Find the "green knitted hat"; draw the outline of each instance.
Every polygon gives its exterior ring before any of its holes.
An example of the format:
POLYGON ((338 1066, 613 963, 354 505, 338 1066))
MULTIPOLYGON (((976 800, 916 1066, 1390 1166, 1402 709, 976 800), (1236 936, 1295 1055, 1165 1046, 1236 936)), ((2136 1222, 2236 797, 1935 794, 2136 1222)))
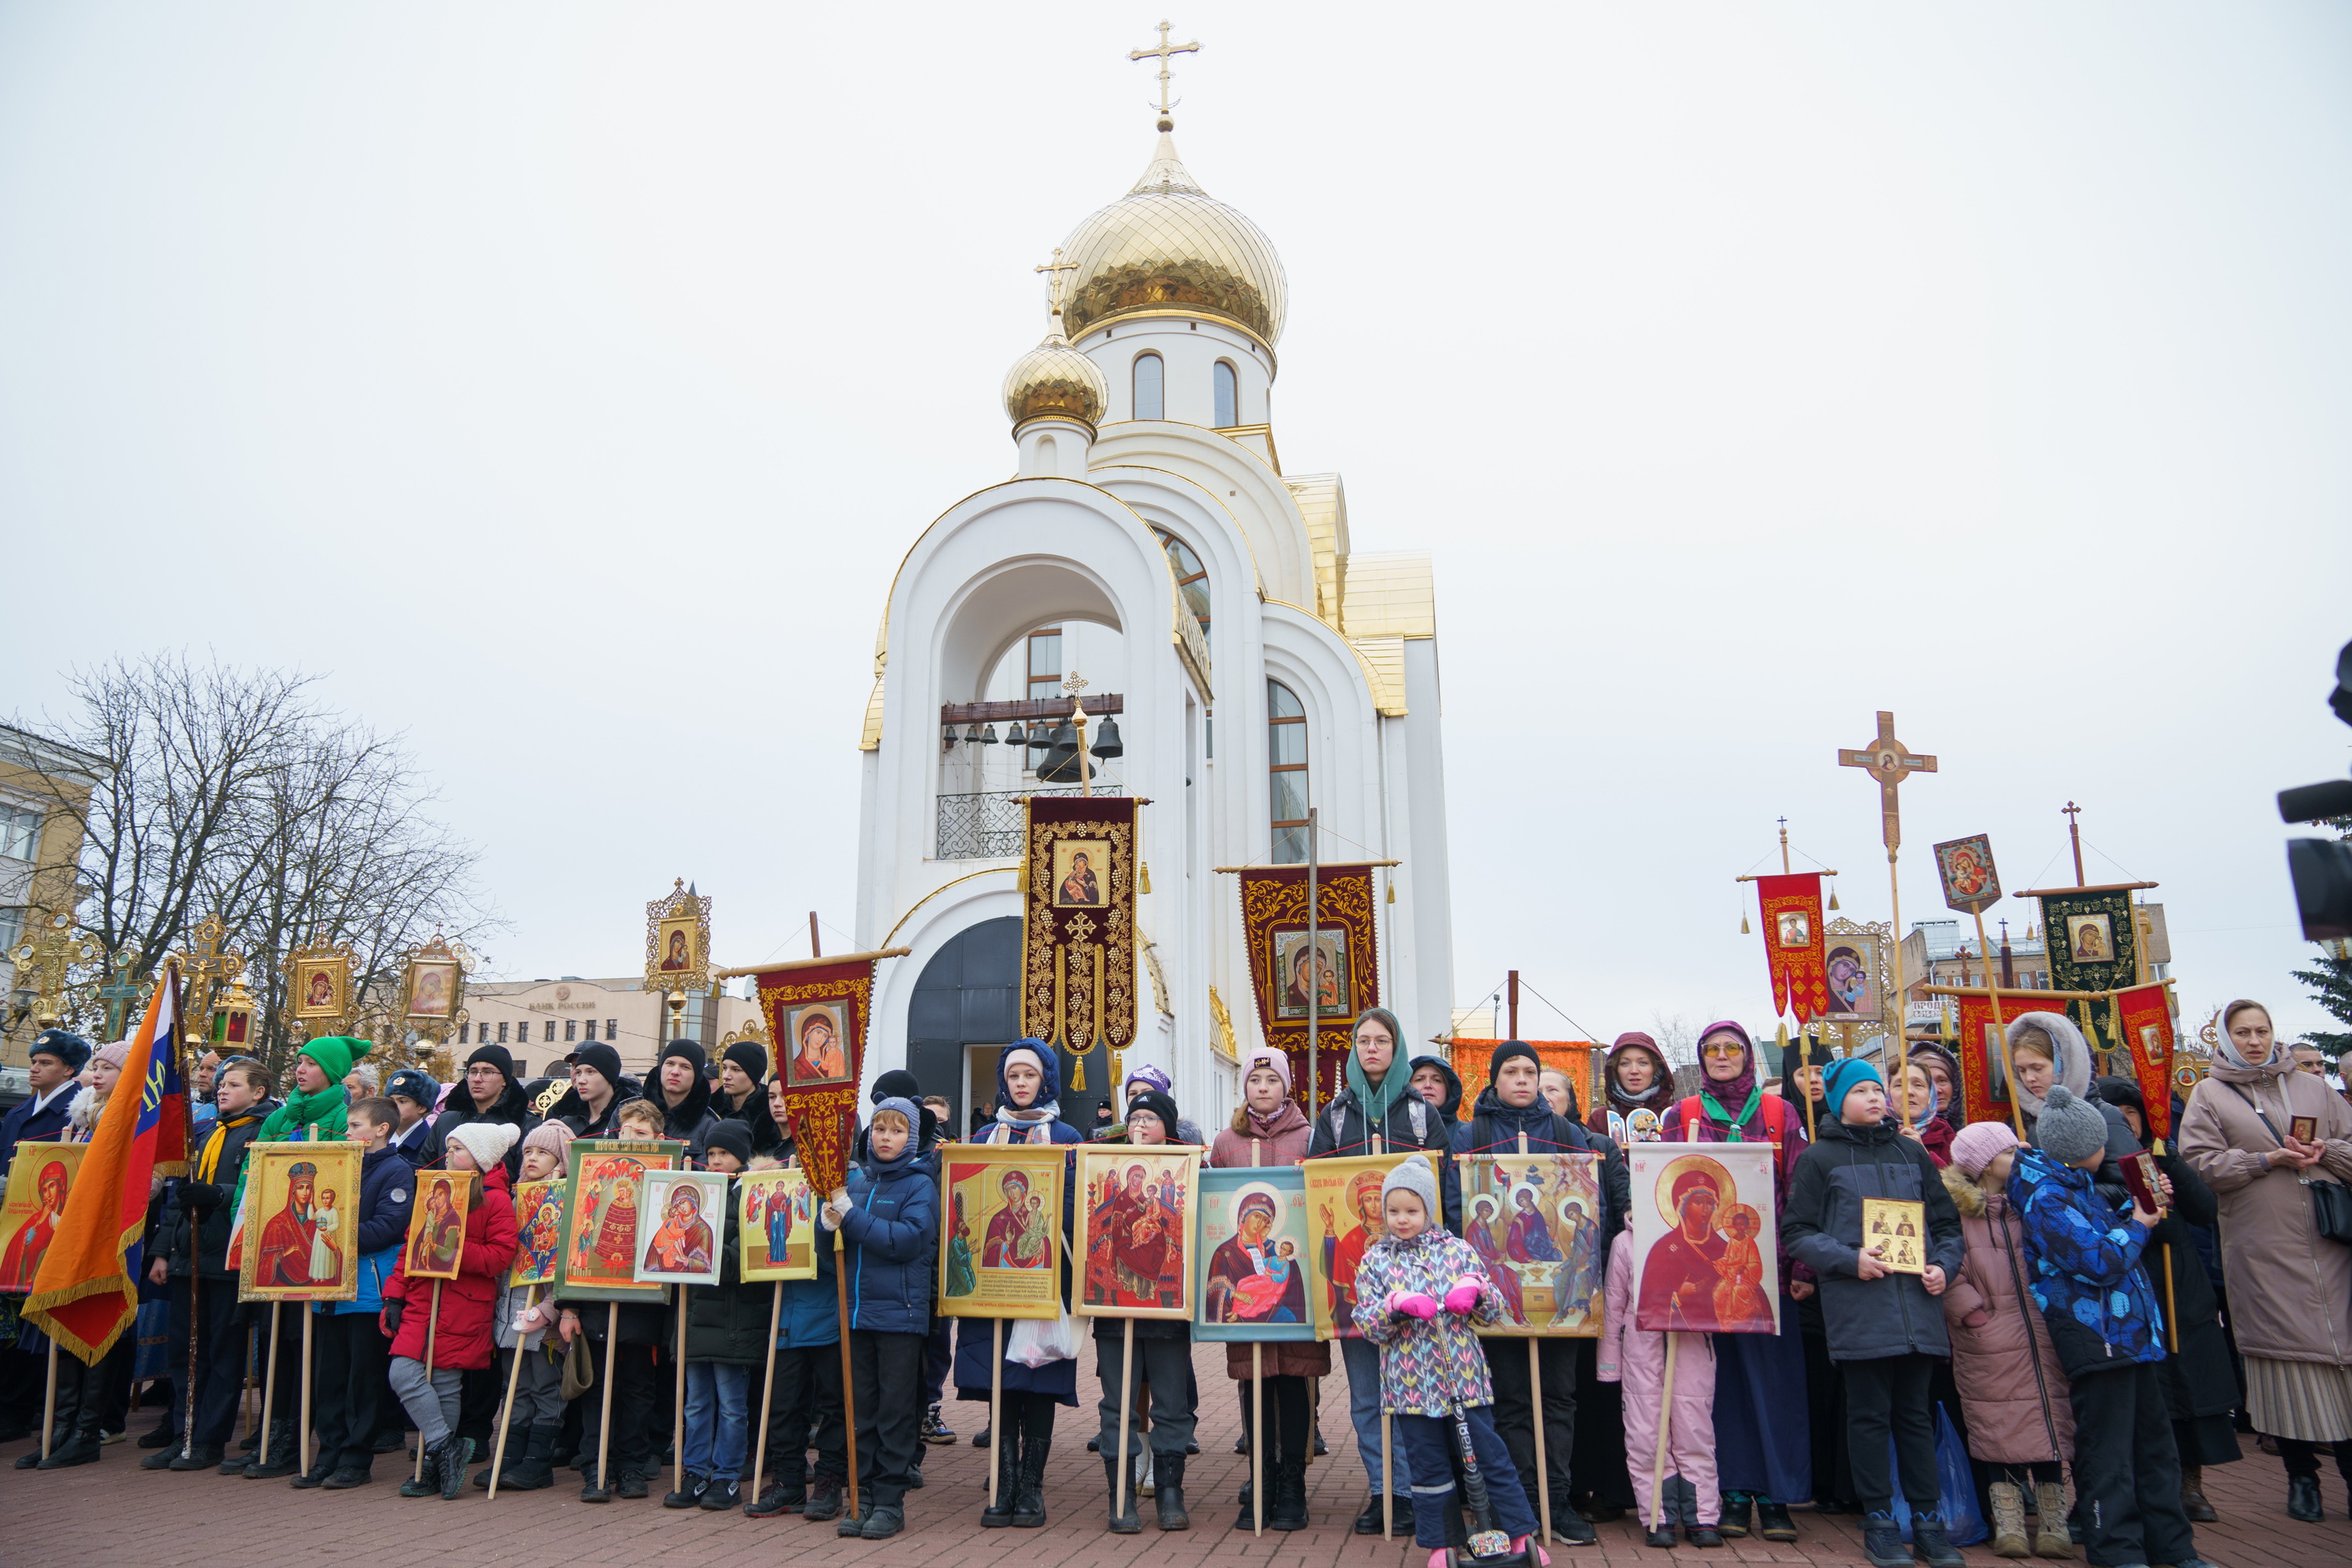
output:
POLYGON ((354 1063, 366 1057, 372 1048, 373 1042, 358 1037, 328 1037, 308 1042, 300 1048, 300 1054, 310 1058, 325 1073, 331 1084, 338 1083, 350 1073, 354 1063))

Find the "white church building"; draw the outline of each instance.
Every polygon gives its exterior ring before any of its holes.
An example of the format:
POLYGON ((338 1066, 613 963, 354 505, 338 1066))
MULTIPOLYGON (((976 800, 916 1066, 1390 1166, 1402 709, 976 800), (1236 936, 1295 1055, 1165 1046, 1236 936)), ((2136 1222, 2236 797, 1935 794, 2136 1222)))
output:
MULTIPOLYGON (((1438 650, 1431 564, 1426 553, 1354 553, 1340 476, 1284 469, 1272 405, 1287 288, 1276 251, 1248 217, 1209 196, 1180 161, 1164 114, 1156 153, 1129 193, 1081 221, 1056 254, 1056 330, 1014 363, 1003 385, 1016 468, 950 507, 915 539, 887 591, 864 731, 856 935, 862 949, 911 948, 878 966, 866 1074, 903 1065, 953 1103, 959 1126, 991 1101, 997 1049, 1016 1037, 1022 900, 1015 884, 1024 794, 1076 786, 1038 780, 1026 730, 1042 741, 1071 710, 1065 680, 1080 677, 1096 736, 1119 748, 1100 763, 1095 790, 1138 796, 1148 889, 1136 901, 1143 962, 1137 1035, 1125 1063, 1161 1065, 1187 1117, 1213 1131, 1238 1103, 1235 1057, 1259 1041, 1235 877, 1215 868, 1306 861, 1307 809, 1316 809, 1320 861, 1397 860, 1379 876, 1379 989, 1415 1050, 1450 1028, 1452 970, 1438 650)), ((1084 1095, 1065 1090, 1064 1116, 1084 1127, 1110 1090, 1110 1063, 1096 1052, 1084 1095)))

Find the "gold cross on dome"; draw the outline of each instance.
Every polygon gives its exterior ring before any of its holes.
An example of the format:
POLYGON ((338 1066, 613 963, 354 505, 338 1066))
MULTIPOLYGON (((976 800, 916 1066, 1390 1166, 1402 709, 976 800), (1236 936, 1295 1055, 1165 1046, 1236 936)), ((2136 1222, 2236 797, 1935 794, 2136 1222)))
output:
POLYGON ((1062 314, 1062 297, 1065 279, 1062 275, 1078 269, 1077 264, 1063 262, 1063 248, 1055 247, 1051 262, 1035 267, 1033 270, 1048 275, 1049 291, 1049 310, 1055 318, 1062 314))
POLYGON ((1894 735, 1894 714, 1882 710, 1876 713, 1877 735, 1872 746, 1863 749, 1839 749, 1839 765, 1864 769, 1880 784, 1882 799, 1883 841, 1890 852, 1900 847, 1898 786, 1911 772, 1937 772, 1936 757, 1911 753, 1894 735))
POLYGON ((1178 54, 1200 51, 1201 46, 1196 42, 1177 46, 1168 42, 1172 24, 1163 19, 1157 26, 1161 40, 1157 47, 1130 51, 1130 61, 1157 57, 1160 62, 1158 79, 1160 84, 1160 100, 1158 107, 1160 114, 1164 117, 1170 113, 1171 107, 1169 96, 1169 87, 1171 78, 1168 68, 1170 58, 1178 54))

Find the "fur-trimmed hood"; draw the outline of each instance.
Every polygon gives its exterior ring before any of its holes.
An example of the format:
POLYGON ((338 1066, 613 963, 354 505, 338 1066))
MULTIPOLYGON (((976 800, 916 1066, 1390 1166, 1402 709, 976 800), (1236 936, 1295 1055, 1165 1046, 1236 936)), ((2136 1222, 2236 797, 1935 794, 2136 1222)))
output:
POLYGON ((1986 1217, 1990 1194, 1978 1182, 1970 1178, 1956 1165, 1947 1165, 1940 1171, 1943 1184, 1963 1219, 1986 1217))

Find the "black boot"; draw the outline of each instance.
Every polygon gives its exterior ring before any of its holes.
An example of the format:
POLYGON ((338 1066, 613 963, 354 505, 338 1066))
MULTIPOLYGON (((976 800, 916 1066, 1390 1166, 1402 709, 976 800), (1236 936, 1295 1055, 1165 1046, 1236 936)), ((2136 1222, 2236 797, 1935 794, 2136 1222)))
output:
POLYGON ((1115 1456, 1103 1456, 1108 1498, 1108 1528, 1112 1533, 1129 1535, 1139 1533, 1141 1527, 1137 1510, 1137 1500, 1130 1476, 1123 1505, 1120 1497, 1120 1481, 1118 1462, 1115 1456))
POLYGON ((439 1494, 444 1500, 455 1500, 462 1495, 467 1478, 466 1466, 472 1446, 467 1439, 454 1436, 446 1440, 441 1451, 428 1468, 428 1479, 437 1470, 439 1494))
POLYGON ((1182 1489, 1187 1459, 1185 1456, 1157 1455, 1154 1459, 1156 1489, 1154 1498, 1158 1526, 1163 1531, 1188 1530, 1190 1521, 1182 1489))
POLYGON ((261 1462, 262 1447, 257 1447, 241 1472, 245 1479, 260 1479, 291 1476, 299 1469, 298 1421, 294 1418, 278 1416, 269 1422, 266 1447, 269 1462, 266 1467, 261 1462))
POLYGON ((1748 1493, 1724 1493, 1721 1499, 1721 1514, 1718 1531, 1726 1539, 1741 1539, 1749 1536, 1752 1514, 1753 1500, 1748 1493))
POLYGON ((2324 1504, 2317 1475, 2289 1474, 2286 1510, 2289 1517, 2304 1522, 2321 1522, 2324 1519, 2324 1504))
POLYGON ((323 1443, 315 1454, 310 1469, 293 1478, 290 1484, 297 1489, 315 1489, 322 1487, 337 1467, 337 1455, 328 1453, 323 1443))
POLYGON ((500 1479, 500 1489, 532 1490, 548 1489, 553 1484, 554 1452, 559 1428, 551 1424, 531 1426, 521 1430, 525 1451, 518 1459, 510 1447, 500 1479))
POLYGON ((992 1439, 989 1450, 995 1471, 994 1499, 983 1508, 981 1521, 983 1528, 1006 1528, 1013 1523, 1019 1486, 1019 1458, 1018 1425, 1017 1421, 1009 1425, 1001 1441, 992 1439))
POLYGON ((1043 1476, 1050 1457, 1055 1405, 1047 1396, 1031 1395, 1024 1403, 1017 1490, 1012 1523, 1014 1528, 1039 1529, 1045 1523, 1046 1510, 1042 1490, 1043 1476))

